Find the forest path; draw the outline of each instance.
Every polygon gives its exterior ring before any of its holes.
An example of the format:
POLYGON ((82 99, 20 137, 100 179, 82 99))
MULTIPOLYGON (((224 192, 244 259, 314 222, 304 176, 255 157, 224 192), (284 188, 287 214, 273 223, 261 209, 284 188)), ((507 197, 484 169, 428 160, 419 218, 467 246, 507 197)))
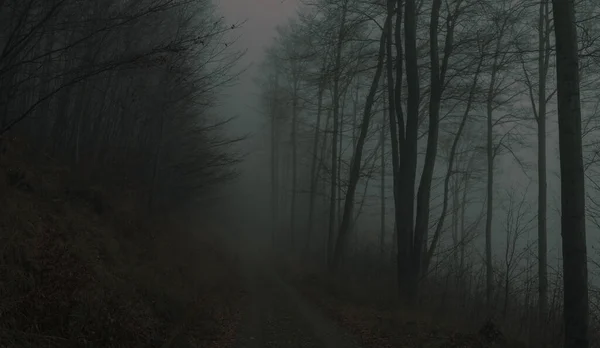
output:
POLYGON ((326 318, 322 312, 305 298, 292 286, 284 281, 274 270, 270 262, 265 259, 258 261, 255 257, 243 260, 244 274, 249 295, 248 301, 249 305, 243 312, 242 321, 235 348, 359 348, 351 336, 330 319, 326 318))

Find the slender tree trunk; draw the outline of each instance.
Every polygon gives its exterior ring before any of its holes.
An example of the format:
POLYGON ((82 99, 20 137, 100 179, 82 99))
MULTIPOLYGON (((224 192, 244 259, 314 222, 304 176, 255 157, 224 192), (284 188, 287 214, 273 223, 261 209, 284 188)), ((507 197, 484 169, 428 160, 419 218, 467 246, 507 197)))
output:
POLYGON ((492 236, 493 198, 493 182, 494 178, 493 167, 494 156, 493 151, 493 135, 492 110, 491 101, 489 101, 487 107, 487 120, 486 124, 487 140, 486 150, 487 156, 487 165, 486 210, 485 240, 486 274, 486 301, 488 308, 491 308, 492 300, 493 277, 492 258, 492 244, 491 240, 492 236))
POLYGON ((392 240, 393 238, 392 245, 392 250, 390 254, 391 260, 390 258, 391 264, 391 265, 396 266, 397 264, 397 258, 398 258, 397 254, 398 250, 397 251, 398 244, 397 239, 398 241, 398 230, 396 222, 394 222, 392 240))
MULTIPOLYGON (((381 177, 380 184, 381 207, 380 226, 380 254, 384 256, 385 248, 385 233, 386 229, 385 226, 386 220, 385 216, 386 212, 385 179, 386 170, 385 161, 385 141, 386 133, 385 135, 386 121, 386 110, 385 106, 384 107, 382 117, 382 122, 380 130, 380 143, 381 141, 380 158, 381 177)), ((384 105, 386 104, 385 97, 385 92, 384 95, 384 105)))
POLYGON ((392 43, 392 26, 390 18, 390 24, 387 29, 386 43, 387 61, 386 59, 388 103, 386 104, 385 92, 383 101, 389 111, 388 119, 390 130, 392 161, 394 210, 394 234, 396 240, 399 226, 398 222, 402 213, 401 209, 399 193, 399 155, 400 145, 404 140, 404 123, 401 105, 401 88, 403 67, 402 62, 403 58, 400 33, 400 29, 402 14, 402 8, 399 2, 395 0, 388 0, 387 7, 388 13, 393 13, 396 5, 396 20, 394 32, 395 36, 397 52, 396 53, 396 84, 394 85, 392 43))
POLYGON ((460 202, 459 198, 460 190, 460 179, 457 175, 453 176, 452 189, 452 234, 454 252, 453 254, 454 268, 456 272, 456 276, 457 284, 460 280, 460 270, 459 253, 460 249, 459 230, 459 222, 460 202))
POLYGON ((336 211, 338 227, 341 223, 342 215, 342 172, 341 174, 343 151, 343 139, 344 125, 345 103, 345 99, 346 95, 345 89, 342 93, 344 96, 340 108, 341 113, 339 119, 340 124, 338 130, 339 128, 338 138, 339 144, 338 142, 337 169, 337 180, 338 184, 337 189, 337 213, 336 211))
POLYGON ((538 37, 539 52, 538 57, 538 113, 537 117, 538 125, 538 256, 539 260, 538 264, 539 270, 539 319, 542 326, 542 345, 545 346, 545 329, 547 317, 548 290, 547 267, 547 200, 546 129, 546 84, 550 47, 546 45, 548 40, 550 28, 548 26, 548 0, 541 0, 539 8, 538 37))
POLYGON ((485 240, 486 274, 486 301, 489 311, 492 307, 493 277, 492 248, 493 200, 494 170, 494 158, 495 156, 493 142, 493 110, 494 92, 496 84, 496 79, 498 59, 498 54, 501 37, 500 35, 496 47, 496 52, 492 67, 490 82, 488 88, 486 104, 486 148, 487 160, 486 215, 485 240))
MULTIPOLYGON (((360 84, 360 76, 356 75, 356 85, 353 106, 352 131, 352 149, 356 148, 358 137, 358 103, 360 84)), ((358 233, 355 233, 355 226, 357 225, 358 217, 361 212, 357 212, 356 216, 353 218, 349 228, 350 229, 349 233, 353 235, 355 240, 355 244, 358 245, 358 233)), ((362 207, 366 198, 366 190, 361 201, 361 210, 362 212, 362 207)), ((368 178, 365 186, 366 188, 368 185, 368 178)))
POLYGON ((468 118, 473 100, 475 96, 480 72, 483 61, 483 54, 478 62, 478 63, 469 93, 467 104, 457 131, 452 143, 448 160, 448 164, 444 181, 442 211, 439 219, 437 223, 432 242, 426 254, 423 270, 426 273, 434 253, 442 231, 446 215, 448 204, 448 200, 450 189, 450 183, 453 173, 454 160, 460 139, 468 118))
POLYGON ((277 233, 279 217, 278 206, 279 208, 278 175, 278 153, 277 120, 278 100, 277 96, 278 90, 278 73, 276 70, 274 81, 275 79, 275 85, 273 89, 274 93, 273 97, 271 100, 272 104, 271 109, 271 160, 270 167, 271 165, 271 229, 272 227, 271 236, 273 246, 275 245, 277 233))
MULTIPOLYGON (((430 64, 431 68, 430 79, 429 119, 427 145, 423 170, 418 189, 417 198, 416 214, 412 263, 409 299, 412 303, 417 298, 419 283, 423 261, 422 256, 423 248, 426 247, 429 224, 431 185, 436 159, 438 142, 439 122, 439 112, 443 90, 443 76, 440 68, 438 46, 438 30, 439 16, 441 5, 441 0, 433 0, 430 21, 429 34, 430 45, 429 49, 430 53, 430 64)), ((447 43, 453 32, 450 30, 445 42, 447 43)))
MULTIPOLYGON (((330 145, 328 137, 328 133, 330 133, 330 124, 332 120, 332 109, 330 106, 327 110, 327 115, 324 126, 323 131, 323 140, 321 146, 319 159, 316 172, 317 182, 317 186, 320 192, 326 192, 329 188, 329 182, 325 180, 319 180, 320 174, 322 170, 325 166, 325 164, 329 155, 330 145)), ((324 256, 325 254, 324 260, 326 265, 328 265, 330 255, 328 253, 328 249, 329 235, 328 231, 322 235, 321 234, 323 244, 324 256)), ((330 198, 327 194, 323 194, 323 204, 330 204, 330 198)), ((329 216, 329 211, 325 211, 325 216, 329 216)))
MULTIPOLYGON (((361 214, 363 212, 364 204, 366 200, 367 194, 371 180, 371 174, 375 171, 375 167, 377 162, 375 158, 377 153, 379 153, 380 148, 382 143, 378 140, 377 144, 372 153, 372 157, 366 161, 365 166, 370 160, 371 162, 370 166, 367 171, 368 175, 365 181, 363 191, 361 197, 360 203, 356 212, 355 216, 352 218, 349 229, 349 235, 352 231, 352 226, 356 225, 361 214)), ((354 234, 355 240, 355 245, 358 245, 358 234, 354 234)))
POLYGON ((333 258, 335 237, 336 209, 336 203, 337 199, 336 195, 337 181, 337 140, 339 121, 339 105, 340 99, 339 86, 341 74, 341 56, 342 52, 347 8, 347 1, 343 0, 340 24, 336 45, 334 73, 333 100, 333 126, 331 160, 332 165, 331 170, 330 204, 329 208, 328 248, 328 263, 331 270, 334 266, 333 258))
POLYGON ((352 140, 353 148, 357 147, 356 146, 357 141, 358 121, 358 102, 360 86, 360 77, 357 76, 355 93, 353 105, 353 109, 352 130, 352 140))
POLYGON ((578 51, 574 4, 571 0, 553 0, 554 27, 556 46, 557 86, 561 186, 561 230, 562 240, 564 296, 565 348, 589 348, 588 289, 587 253, 585 221, 585 182, 582 149, 582 142, 578 51))
POLYGON ((298 77, 295 72, 293 78, 294 79, 292 107, 291 133, 292 151, 292 190, 290 209, 290 240, 292 250, 295 246, 295 240, 296 236, 295 227, 296 222, 295 218, 297 191, 297 159, 298 155, 297 142, 297 134, 298 100, 298 77))
POLYGON ((324 87, 324 83, 320 82, 318 87, 317 106, 317 116, 314 136, 313 139, 313 153, 311 167, 311 176, 309 198, 308 224, 305 250, 309 251, 313 231, 314 221, 314 209, 316 194, 316 188, 318 179, 317 174, 317 165, 319 160, 318 153, 318 149, 320 133, 320 128, 324 87))
POLYGON ((466 220, 466 209, 467 205, 468 191, 470 176, 467 172, 464 175, 464 186, 462 192, 460 211, 460 234, 459 232, 460 240, 460 266, 461 274, 464 274, 465 268, 465 240, 466 236, 465 232, 466 226, 465 222, 466 220))
POLYGON ((385 40, 387 31, 391 21, 391 15, 389 12, 385 25, 381 35, 377 67, 375 73, 365 105, 360 133, 357 141, 357 145, 354 151, 351 163, 349 177, 349 182, 346 194, 342 219, 336 244, 334 259, 334 269, 339 269, 343 260, 346 247, 348 230, 353 216, 352 212, 354 203, 354 196, 359 177, 362 160, 362 154, 364 145, 369 128, 371 113, 383 68, 383 63, 385 55, 385 40))

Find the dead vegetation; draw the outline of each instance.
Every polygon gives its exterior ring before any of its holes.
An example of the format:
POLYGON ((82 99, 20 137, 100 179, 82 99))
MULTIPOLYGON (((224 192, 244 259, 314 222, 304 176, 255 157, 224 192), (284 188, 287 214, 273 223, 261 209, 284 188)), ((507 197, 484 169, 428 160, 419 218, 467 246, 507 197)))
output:
POLYGON ((296 284, 303 294, 317 304, 331 317, 354 334, 364 347, 434 347, 438 348, 449 347, 481 348, 486 347, 527 347, 527 345, 506 337, 493 321, 486 321, 479 328, 466 318, 458 318, 453 322, 438 318, 424 311, 411 310, 404 308, 394 301, 389 299, 387 307, 380 306, 381 299, 375 298, 371 301, 365 301, 364 292, 368 286, 359 287, 348 287, 338 281, 332 281, 325 277, 313 274, 308 276, 302 276, 296 279, 296 284))
MULTIPOLYGON (((440 310, 440 297, 434 292, 439 290, 439 285, 425 284, 420 303, 410 308, 401 302, 395 289, 395 280, 389 269, 381 268, 377 271, 364 272, 359 268, 345 267, 346 272, 339 274, 324 273, 319 266, 318 261, 308 262, 297 257, 287 256, 281 264, 280 272, 299 289, 301 293, 321 308, 326 314, 352 333, 364 347, 437 347, 463 347, 468 348, 507 347, 516 348, 533 346, 524 343, 523 338, 516 335, 503 321, 476 315, 471 309, 478 304, 474 300, 460 311, 449 305, 440 310)), ((483 313, 480 306, 479 312, 483 313)))
POLYGON ((142 220, 143 214, 132 208, 126 209, 118 200, 123 197, 106 189, 78 187, 74 189, 65 183, 70 172, 51 162, 28 164, 26 146, 15 139, 2 138, 0 160, 0 338, 3 347, 227 347, 232 341, 239 315, 236 302, 241 298, 231 264, 216 240, 209 224, 199 225, 197 219, 186 218, 186 214, 142 220))

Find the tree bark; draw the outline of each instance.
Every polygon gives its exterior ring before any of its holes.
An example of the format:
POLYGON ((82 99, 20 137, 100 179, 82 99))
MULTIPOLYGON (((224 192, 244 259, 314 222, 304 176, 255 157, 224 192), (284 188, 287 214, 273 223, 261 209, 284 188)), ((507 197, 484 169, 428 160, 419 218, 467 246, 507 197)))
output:
POLYGON ((331 160, 332 165, 331 170, 330 204, 329 208, 328 245, 327 249, 328 257, 328 264, 331 270, 334 267, 333 257, 334 253, 336 214, 336 204, 337 172, 337 145, 338 140, 337 138, 339 123, 339 102, 340 96, 339 90, 341 62, 341 57, 343 45, 343 36, 345 28, 345 24, 347 8, 347 1, 343 0, 340 24, 337 40, 335 56, 333 96, 333 126, 331 160))
MULTIPOLYGON (((388 0, 388 13, 393 13, 395 4, 397 3, 396 12, 395 30, 394 31, 396 50, 396 83, 394 87, 392 44, 392 31, 391 22, 387 32, 386 43, 387 59, 386 63, 387 77, 387 86, 388 98, 387 102, 388 120, 390 129, 390 133, 392 161, 394 212, 395 221, 394 226, 394 243, 397 244, 397 237, 400 226, 398 222, 402 214, 399 193, 400 176, 399 167, 399 152, 405 136, 403 114, 401 104, 401 93, 403 69, 403 57, 400 30, 402 15, 402 6, 399 1, 393 0, 388 0)), ((384 105, 386 101, 384 92, 384 105)))
MULTIPOLYGON (((295 219, 296 202, 297 194, 297 158, 298 156, 297 139, 298 97, 298 91, 299 77, 294 70, 292 78, 294 79, 293 83, 292 108, 291 133, 292 151, 292 193, 290 208, 290 240, 292 250, 295 246, 295 240, 296 236, 295 227, 296 222, 295 219)), ((296 70, 296 66, 292 68, 296 70)))
POLYGON ((361 167, 363 147, 368 133, 372 109, 383 68, 383 62, 385 54, 385 40, 387 31, 391 21, 391 15, 389 12, 381 35, 377 67, 373 79, 365 104, 360 132, 351 163, 349 177, 349 182, 346 194, 342 219, 336 244, 333 266, 334 270, 339 268, 343 259, 346 248, 348 231, 353 217, 352 211, 354 203, 354 196, 359 177, 361 167))
POLYGON ((493 200, 494 170, 494 161, 495 157, 493 139, 493 107, 494 95, 496 84, 496 79, 498 70, 499 52, 503 33, 500 33, 497 39, 494 57, 491 69, 491 73, 486 100, 486 149, 487 165, 486 208, 485 246, 486 278, 486 301, 489 312, 492 306, 493 280, 492 245, 493 200))
POLYGON ((574 2, 570 0, 553 0, 554 27, 556 46, 557 89, 561 186, 561 225, 564 284, 564 296, 565 348, 585 348, 589 347, 588 328, 589 324, 588 313, 588 280, 585 217, 585 183, 582 148, 579 70, 577 36, 575 23, 574 2))
POLYGON ((427 272, 441 234, 447 211, 450 188, 450 183, 453 173, 453 167, 457 149, 461 138, 462 133, 466 124, 473 101, 475 97, 480 72, 483 61, 483 54, 478 62, 478 63, 468 97, 467 104, 457 131, 453 140, 450 151, 446 173, 444 180, 442 209, 439 220, 438 220, 431 245, 428 250, 424 261, 423 271, 427 272))
POLYGON ((320 127, 322 111, 322 107, 324 88, 324 83, 320 82, 318 87, 317 104, 317 116, 315 130, 313 140, 313 151, 311 167, 311 176, 309 198, 308 226, 307 231, 307 236, 305 248, 306 252, 310 250, 310 245, 313 231, 314 221, 314 206, 316 195, 316 189, 318 177, 317 176, 317 164, 319 160, 318 153, 318 149, 320 134, 320 127))
MULTIPOLYGON (((544 0, 540 2, 539 10, 538 33, 538 46, 539 50, 538 61, 538 113, 537 117, 538 129, 538 256, 539 260, 538 264, 539 272, 539 319, 544 333, 547 319, 548 288, 547 269, 547 190, 546 139, 546 84, 550 51, 549 42, 549 13, 548 0, 544 0)), ((544 340, 541 344, 545 345, 545 333, 541 336, 544 340)))
POLYGON ((272 227, 271 236, 273 246, 275 246, 279 219, 279 213, 278 208, 279 204, 278 179, 278 156, 277 119, 277 114, 278 100, 277 96, 278 90, 277 86, 278 84, 278 73, 276 70, 274 80, 274 86, 273 90, 275 94, 273 95, 271 109, 271 164, 270 162, 271 170, 271 229, 272 227))
MULTIPOLYGON (((410 291, 410 299, 413 303, 418 293, 419 282, 421 274, 423 251, 423 247, 426 246, 429 223, 431 186, 437 153, 439 126, 439 112, 443 87, 443 77, 441 75, 439 59, 438 42, 438 27, 441 4, 441 0, 434 0, 432 4, 429 31, 429 38, 430 64, 431 68, 430 77, 430 89, 428 131, 427 144, 423 170, 417 193, 417 199, 416 214, 412 263, 410 291)), ((446 39, 446 43, 452 38, 452 31, 449 31, 446 39)))
MULTIPOLYGON (((385 185, 385 172, 386 168, 385 163, 385 142, 386 110, 385 106, 384 107, 382 117, 382 122, 380 130, 380 140, 381 144, 380 153, 380 168, 381 172, 380 189, 381 202, 380 229, 380 236, 379 240, 380 248, 380 254, 384 256, 385 248, 385 235, 386 227, 385 229, 386 217, 385 218, 386 210, 386 198, 385 194, 386 190, 385 185)), ((385 105, 385 97, 384 99, 384 105, 385 105)))
POLYGON ((400 149, 399 182, 399 192, 400 202, 395 203, 400 205, 401 213, 397 220, 398 228, 398 276, 399 290, 410 305, 415 303, 410 300, 411 290, 408 282, 414 277, 413 263, 414 259, 414 205, 416 176, 419 115, 420 85, 418 67, 418 58, 416 40, 416 6, 414 0, 406 0, 404 12, 405 54, 408 91, 407 100, 406 134, 404 142, 400 149))

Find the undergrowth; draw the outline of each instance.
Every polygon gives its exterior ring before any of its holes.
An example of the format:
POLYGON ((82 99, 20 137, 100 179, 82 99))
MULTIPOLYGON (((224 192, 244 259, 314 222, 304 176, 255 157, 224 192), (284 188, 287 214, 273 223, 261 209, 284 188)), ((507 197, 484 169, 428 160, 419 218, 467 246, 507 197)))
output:
POLYGON ((316 264, 308 264, 305 260, 289 257, 279 265, 281 273, 298 288, 301 293, 322 309, 324 313, 353 334, 363 347, 370 348, 412 347, 447 348, 455 347, 472 348, 508 347, 513 348, 527 347, 527 345, 506 335, 491 321, 475 323, 465 317, 450 322, 417 307, 410 308, 400 303, 395 292, 395 282, 373 284, 365 279, 354 281, 349 277, 340 274, 336 275, 324 271, 316 264))
POLYGON ((0 346, 8 347, 226 347, 231 344, 239 316, 237 312, 240 288, 228 258, 217 241, 209 224, 199 225, 200 219, 191 219, 185 214, 149 217, 127 201, 126 192, 91 186, 70 186, 69 171, 47 160, 28 162, 26 146, 13 139, 3 138, 0 144, 0 346))

